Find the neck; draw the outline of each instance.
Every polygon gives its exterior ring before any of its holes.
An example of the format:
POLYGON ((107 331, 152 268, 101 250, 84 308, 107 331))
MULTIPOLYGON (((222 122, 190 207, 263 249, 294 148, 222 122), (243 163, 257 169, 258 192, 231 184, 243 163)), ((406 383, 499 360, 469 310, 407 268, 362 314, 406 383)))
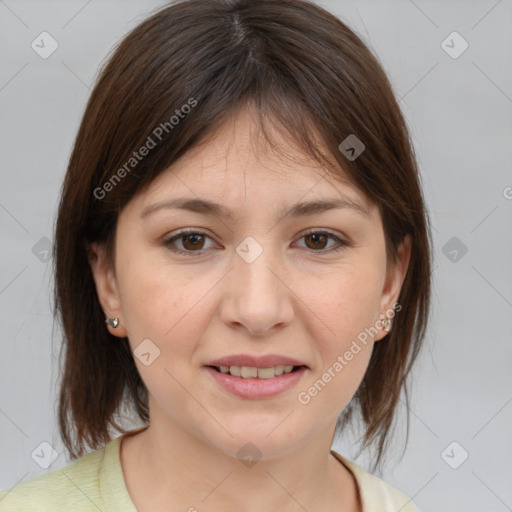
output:
POLYGON ((272 459, 262 459, 252 463, 247 460, 245 464, 237 458, 226 454, 174 424, 157 422, 141 432, 123 439, 121 456, 126 483, 133 502, 139 510, 166 510, 184 510, 192 512, 206 510, 240 510, 255 512, 267 509, 284 512, 303 510, 359 510, 355 483, 351 473, 329 453, 333 433, 327 432, 288 454, 272 459))

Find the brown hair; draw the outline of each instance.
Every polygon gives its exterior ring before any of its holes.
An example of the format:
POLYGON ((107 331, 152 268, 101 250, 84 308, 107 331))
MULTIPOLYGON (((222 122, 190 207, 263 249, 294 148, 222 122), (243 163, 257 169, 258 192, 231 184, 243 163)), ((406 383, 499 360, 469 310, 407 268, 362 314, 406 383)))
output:
POLYGON ((407 378, 425 336, 430 302, 431 236, 416 162, 407 127, 388 80, 376 57, 347 25, 317 5, 303 0, 187 0, 162 7, 125 36, 103 67, 85 109, 64 180, 56 224, 54 249, 55 307, 62 321, 65 350, 58 408, 60 434, 72 458, 84 455, 86 445, 95 450, 111 440, 109 427, 125 432, 116 417, 122 405, 129 404, 144 423, 148 424, 147 390, 137 371, 127 339, 116 338, 107 331, 88 260, 87 245, 94 241, 105 244, 110 263, 114 261, 116 219, 126 203, 188 150, 214 132, 216 126, 243 105, 254 103, 262 127, 267 118, 279 124, 300 147, 339 179, 340 175, 312 136, 317 132, 334 160, 344 169, 351 182, 379 206, 383 223, 388 261, 395 261, 397 247, 408 233, 412 238, 412 254, 399 299, 402 308, 385 340, 375 345, 367 371, 357 393, 338 420, 337 432, 350 421, 357 408, 365 426, 363 446, 377 446, 376 468, 386 450, 388 434, 402 389, 408 398, 407 378), (364 143, 366 149, 352 161, 337 148, 351 133, 364 143), (133 152, 157 138, 154 132, 166 135, 142 159, 132 162, 133 152))

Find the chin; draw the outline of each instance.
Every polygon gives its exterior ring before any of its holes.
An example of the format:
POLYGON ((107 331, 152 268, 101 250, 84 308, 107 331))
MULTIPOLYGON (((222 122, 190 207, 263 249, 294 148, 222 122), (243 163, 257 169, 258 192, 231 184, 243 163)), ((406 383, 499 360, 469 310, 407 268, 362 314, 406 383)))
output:
POLYGON ((222 434, 214 439, 210 436, 206 439, 207 443, 215 449, 230 457, 236 458, 243 462, 243 459, 252 460, 270 460, 282 457, 297 449, 306 442, 304 437, 303 443, 301 443, 300 433, 295 431, 296 437, 290 437, 290 426, 278 425, 283 418, 282 417, 274 423, 272 428, 263 428, 254 420, 244 425, 240 423, 236 428, 232 425, 226 424, 225 427, 231 435, 230 436, 222 430, 222 434))

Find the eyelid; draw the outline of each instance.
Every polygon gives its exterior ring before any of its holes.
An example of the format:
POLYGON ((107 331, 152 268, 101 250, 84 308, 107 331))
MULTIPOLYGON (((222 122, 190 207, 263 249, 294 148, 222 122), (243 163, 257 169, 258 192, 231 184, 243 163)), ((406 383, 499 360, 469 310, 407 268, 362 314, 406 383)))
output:
POLYGON ((329 229, 325 228, 309 228, 304 231, 300 232, 300 237, 315 233, 326 234, 328 234, 332 236, 341 240, 345 241, 343 235, 337 233, 329 229))

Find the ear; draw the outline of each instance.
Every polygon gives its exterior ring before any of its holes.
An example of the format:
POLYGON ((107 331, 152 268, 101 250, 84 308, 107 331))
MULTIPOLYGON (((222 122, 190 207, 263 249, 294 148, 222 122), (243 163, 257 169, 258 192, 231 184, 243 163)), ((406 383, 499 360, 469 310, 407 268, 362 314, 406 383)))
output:
MULTIPOLYGON (((397 257, 395 262, 389 262, 387 270, 385 284, 382 293, 380 304, 380 313, 386 315, 386 312, 393 311, 398 299, 409 265, 412 247, 412 240, 409 234, 404 237, 397 249, 397 257)), ((375 336, 374 341, 377 341, 385 337, 388 333, 382 327, 375 336)), ((377 324, 380 326, 380 322, 377 324)), ((393 328, 391 323, 391 329, 393 328)))
POLYGON ((94 242, 88 246, 88 258, 96 288, 98 299, 106 317, 113 318, 118 318, 119 323, 115 329, 110 325, 105 324, 105 328, 107 328, 111 334, 117 337, 127 337, 127 332, 124 326, 125 324, 122 314, 121 303, 117 287, 115 274, 113 268, 108 264, 105 251, 104 246, 94 242))

